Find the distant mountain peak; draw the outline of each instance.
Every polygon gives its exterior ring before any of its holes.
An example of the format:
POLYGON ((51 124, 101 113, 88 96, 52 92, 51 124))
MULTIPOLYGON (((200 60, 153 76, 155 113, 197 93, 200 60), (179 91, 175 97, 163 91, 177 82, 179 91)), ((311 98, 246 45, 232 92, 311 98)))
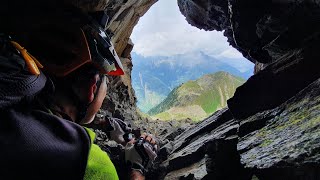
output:
POLYGON ((245 80, 239 77, 237 77, 227 72, 220 71, 212 74, 207 74, 203 76, 196 80, 190 80, 186 82, 175 88, 169 94, 160 104, 148 111, 148 114, 160 119, 170 120, 166 118, 176 118, 177 121, 180 118, 187 118, 187 113, 190 119, 199 120, 202 118, 204 118, 203 113, 197 115, 198 110, 193 114, 189 111, 191 107, 202 108, 202 111, 206 112, 207 116, 211 114, 217 110, 222 108, 226 106, 226 100, 232 97, 237 87, 243 84, 245 80), (183 107, 189 109, 189 110, 183 113, 183 107), (175 112, 174 109, 179 109, 179 112, 175 112))
POLYGON ((164 99, 170 92, 173 88, 189 80, 195 80, 206 74, 214 73, 220 71, 224 71, 243 78, 246 79, 252 74, 248 73, 243 73, 231 66, 217 59, 207 55, 204 51, 193 51, 188 53, 177 55, 170 57, 161 56, 149 57, 144 57, 134 53, 132 55, 133 62, 132 79, 133 87, 135 90, 138 103, 137 104, 140 109, 144 112, 146 112, 164 99), (146 91, 146 87, 148 87, 146 91))

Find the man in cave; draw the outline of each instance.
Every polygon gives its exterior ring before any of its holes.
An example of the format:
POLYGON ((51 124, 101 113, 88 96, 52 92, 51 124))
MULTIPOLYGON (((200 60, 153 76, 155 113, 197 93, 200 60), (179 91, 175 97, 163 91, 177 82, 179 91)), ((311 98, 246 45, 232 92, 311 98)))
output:
MULTIPOLYGON (((114 166, 106 153, 93 143, 95 135, 93 131, 78 125, 92 122, 106 95, 106 75, 120 75, 124 74, 121 62, 114 49, 109 37, 105 34, 103 28, 107 20, 104 13, 99 13, 88 15, 64 0, 41 3, 35 0, 24 1, 20 0, 6 0, 1 2, 0 49, 0 155, 1 162, 0 169, 0 179, 119 179, 114 166)), ((103 129, 110 131, 114 140, 125 145, 125 156, 130 172, 130 179, 144 179, 143 174, 148 165, 156 156, 156 147, 154 138, 150 135, 143 134, 140 138, 132 140, 125 144, 122 137, 126 128, 120 125, 122 120, 114 119, 108 119, 101 124, 103 129)))

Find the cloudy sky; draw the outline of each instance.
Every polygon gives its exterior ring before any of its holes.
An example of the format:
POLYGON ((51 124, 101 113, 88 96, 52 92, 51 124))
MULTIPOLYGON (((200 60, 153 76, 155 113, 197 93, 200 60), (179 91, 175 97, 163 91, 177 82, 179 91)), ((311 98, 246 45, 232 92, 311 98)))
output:
POLYGON ((201 51, 211 56, 221 59, 228 58, 228 63, 242 71, 250 69, 253 65, 249 61, 244 59, 238 51, 228 45, 227 40, 222 34, 222 32, 212 31, 205 31, 194 27, 187 23, 184 16, 180 12, 176 0, 160 0, 155 4, 151 8, 140 20, 135 28, 131 37, 135 45, 133 51, 138 54, 142 55, 146 57, 151 56, 170 56, 178 54, 183 54, 189 52, 194 52, 201 51))

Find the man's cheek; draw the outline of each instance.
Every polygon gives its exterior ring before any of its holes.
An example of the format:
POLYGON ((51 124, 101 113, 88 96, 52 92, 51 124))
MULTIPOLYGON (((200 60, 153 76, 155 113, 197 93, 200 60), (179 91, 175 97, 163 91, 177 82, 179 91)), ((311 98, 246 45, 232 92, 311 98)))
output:
POLYGON ((73 85, 72 88, 74 93, 78 99, 79 101, 84 102, 91 101, 89 100, 93 97, 88 97, 89 95, 88 96, 88 91, 85 91, 85 89, 75 85, 73 85))

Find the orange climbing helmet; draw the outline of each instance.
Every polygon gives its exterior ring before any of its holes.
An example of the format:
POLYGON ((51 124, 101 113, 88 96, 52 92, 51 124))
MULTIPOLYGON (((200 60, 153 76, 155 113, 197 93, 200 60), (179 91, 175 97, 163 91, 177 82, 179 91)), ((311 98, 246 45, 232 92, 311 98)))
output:
POLYGON ((58 77, 63 77, 78 69, 86 64, 91 64, 97 68, 101 74, 106 74, 115 76, 124 74, 123 66, 115 50, 110 38, 103 28, 108 23, 108 16, 102 11, 89 14, 84 12, 78 8, 69 5, 57 8, 51 8, 51 6, 46 5, 47 8, 35 8, 27 2, 24 6, 29 6, 35 11, 28 11, 28 13, 23 13, 30 8, 23 7, 17 12, 8 17, 13 19, 9 21, 13 26, 16 32, 12 35, 14 40, 18 42, 22 46, 40 62, 43 66, 43 71, 58 77), (17 37, 22 34, 23 38, 17 37), (21 24, 26 22, 26 26, 21 24))
MULTIPOLYGON (((99 70, 101 74, 106 74, 116 76, 124 74, 123 66, 116 52, 109 36, 105 32, 102 28, 100 24, 94 19, 90 17, 90 22, 84 26, 79 28, 66 27, 62 27, 59 29, 54 30, 65 34, 60 37, 65 37, 62 42, 53 39, 51 42, 47 42, 53 45, 51 49, 55 48, 56 51, 64 52, 59 56, 63 59, 62 63, 58 56, 52 61, 44 59, 43 61, 39 60, 43 65, 45 70, 57 76, 65 76, 77 69, 85 64, 92 64, 99 70), (61 55, 66 56, 62 58, 61 55)), ((47 35, 42 37, 48 37, 47 35)))
MULTIPOLYGON (((76 70, 86 64, 92 64, 98 69, 101 74, 106 74, 116 76, 124 74, 123 66, 108 35, 104 31, 96 22, 88 24, 81 28, 63 28, 62 30, 65 35, 62 34, 60 38, 68 35, 67 39, 56 40, 60 37, 54 37, 57 39, 52 39, 53 37, 47 39, 45 45, 50 46, 51 54, 51 57, 43 57, 42 59, 38 58, 42 64, 44 68, 44 70, 59 77, 65 76, 76 70), (55 52, 56 55, 52 55, 55 52)), ((48 37, 43 32, 39 33, 44 37, 48 37)), ((57 28, 55 31, 60 31, 61 34, 61 29, 57 30, 57 28)), ((54 32, 51 34, 58 33, 54 32)))

